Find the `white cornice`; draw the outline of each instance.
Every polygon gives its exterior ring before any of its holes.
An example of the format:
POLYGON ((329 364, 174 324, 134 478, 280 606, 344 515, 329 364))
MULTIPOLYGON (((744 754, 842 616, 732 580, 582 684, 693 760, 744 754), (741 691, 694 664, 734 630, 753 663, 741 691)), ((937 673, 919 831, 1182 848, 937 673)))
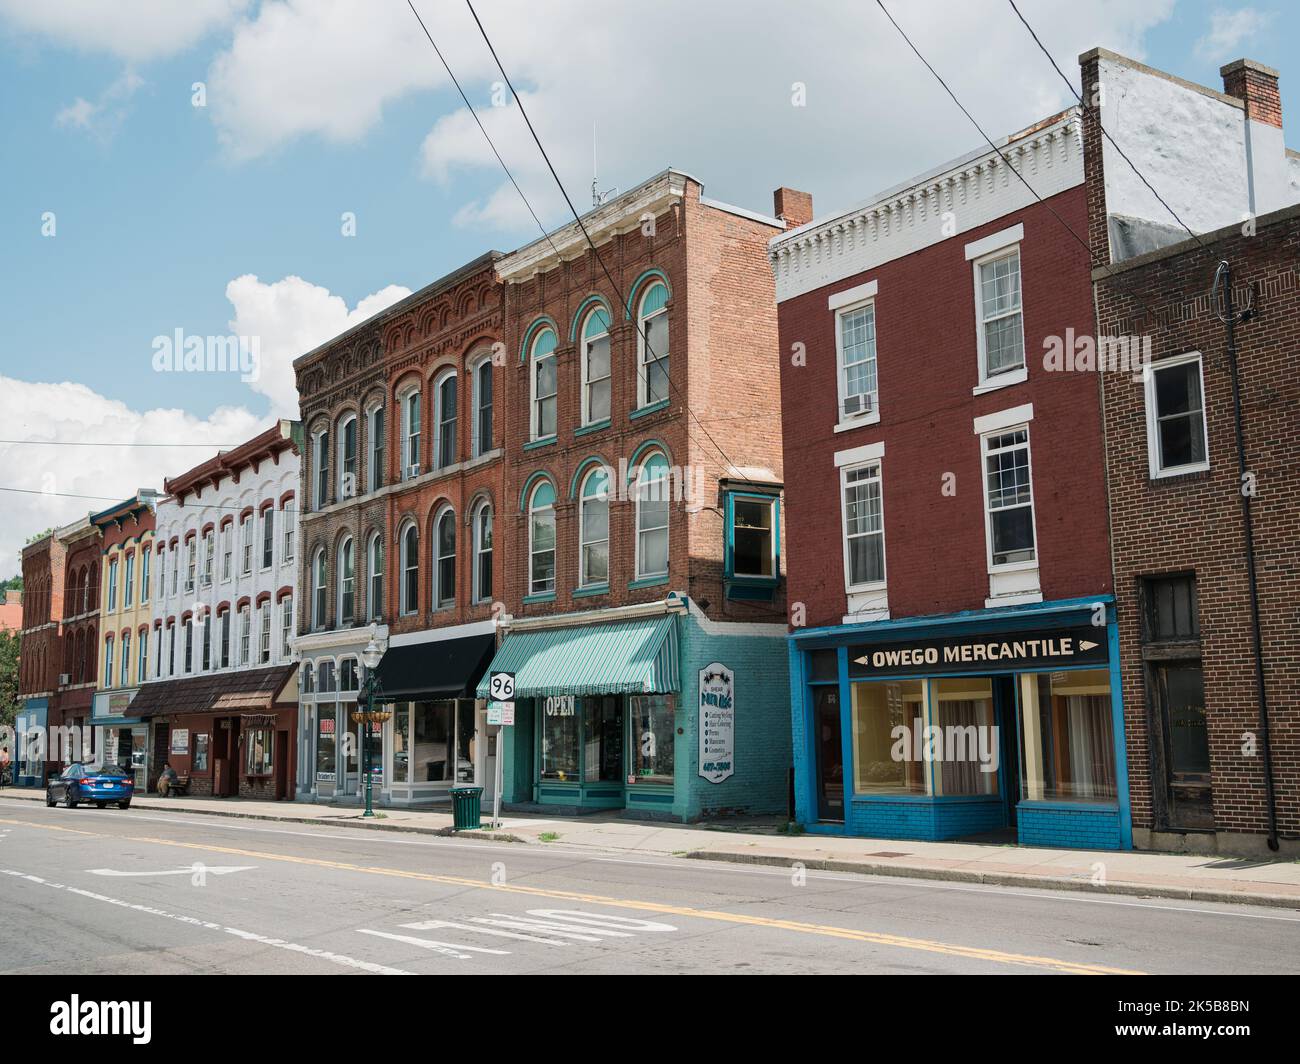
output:
POLYGON ((778 235, 768 243, 778 302, 813 291, 1001 218, 1034 202, 1034 196, 1007 166, 1003 153, 1040 197, 1046 199, 1084 182, 1080 112, 1077 107, 999 145, 1001 153, 991 150, 973 153, 851 210, 778 235))
POLYGON ((497 272, 505 283, 519 283, 587 254, 588 246, 583 228, 598 247, 619 234, 637 229, 646 213, 657 216, 683 199, 689 175, 669 168, 629 191, 582 216, 582 228, 576 221, 556 230, 497 261, 497 272))

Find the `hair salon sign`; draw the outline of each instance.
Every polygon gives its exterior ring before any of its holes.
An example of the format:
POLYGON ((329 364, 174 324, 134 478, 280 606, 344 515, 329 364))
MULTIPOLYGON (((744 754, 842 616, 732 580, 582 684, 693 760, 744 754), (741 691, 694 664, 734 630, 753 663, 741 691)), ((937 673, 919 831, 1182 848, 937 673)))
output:
POLYGON ((734 673, 721 663, 714 662, 699 671, 699 706, 698 723, 699 745, 699 775, 712 783, 721 783, 734 773, 734 732, 735 728, 734 673))

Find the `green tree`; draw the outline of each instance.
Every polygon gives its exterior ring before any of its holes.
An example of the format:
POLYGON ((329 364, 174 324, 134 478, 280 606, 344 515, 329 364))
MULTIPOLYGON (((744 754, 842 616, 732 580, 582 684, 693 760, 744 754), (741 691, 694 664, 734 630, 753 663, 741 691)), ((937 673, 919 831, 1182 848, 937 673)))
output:
POLYGON ((19 708, 19 663, 21 636, 17 633, 0 628, 0 725, 12 727, 19 708))

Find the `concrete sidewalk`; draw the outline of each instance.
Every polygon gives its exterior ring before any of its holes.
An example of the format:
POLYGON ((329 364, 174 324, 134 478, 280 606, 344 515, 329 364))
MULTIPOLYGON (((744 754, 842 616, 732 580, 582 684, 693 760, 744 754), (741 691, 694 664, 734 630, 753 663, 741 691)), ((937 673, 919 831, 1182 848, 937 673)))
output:
MULTIPOLYGON (((590 848, 594 852, 702 859, 871 874, 1098 893, 1279 906, 1300 910, 1300 861, 1264 861, 1183 854, 1070 850, 962 842, 931 842, 785 834, 773 819, 688 825, 633 820, 607 814, 576 817, 513 813, 506 816, 499 832, 485 829, 460 833, 461 838, 488 838, 541 846, 556 844, 568 849, 590 848)), ((375 820, 362 820, 359 806, 298 802, 264 802, 235 799, 141 797, 133 800, 132 809, 193 813, 296 823, 445 835, 451 833, 451 810, 380 809, 375 820)), ((43 790, 0 789, 0 819, 20 801, 44 801, 43 790)))

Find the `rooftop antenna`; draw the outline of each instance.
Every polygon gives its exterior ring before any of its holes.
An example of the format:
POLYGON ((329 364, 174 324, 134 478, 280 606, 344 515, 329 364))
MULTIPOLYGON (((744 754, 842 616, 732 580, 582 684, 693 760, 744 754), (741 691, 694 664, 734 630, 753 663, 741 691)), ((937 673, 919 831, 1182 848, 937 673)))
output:
POLYGON ((592 196, 593 208, 599 207, 617 192, 617 187, 612 187, 603 193, 599 191, 596 143, 596 124, 593 120, 593 167, 592 196))

